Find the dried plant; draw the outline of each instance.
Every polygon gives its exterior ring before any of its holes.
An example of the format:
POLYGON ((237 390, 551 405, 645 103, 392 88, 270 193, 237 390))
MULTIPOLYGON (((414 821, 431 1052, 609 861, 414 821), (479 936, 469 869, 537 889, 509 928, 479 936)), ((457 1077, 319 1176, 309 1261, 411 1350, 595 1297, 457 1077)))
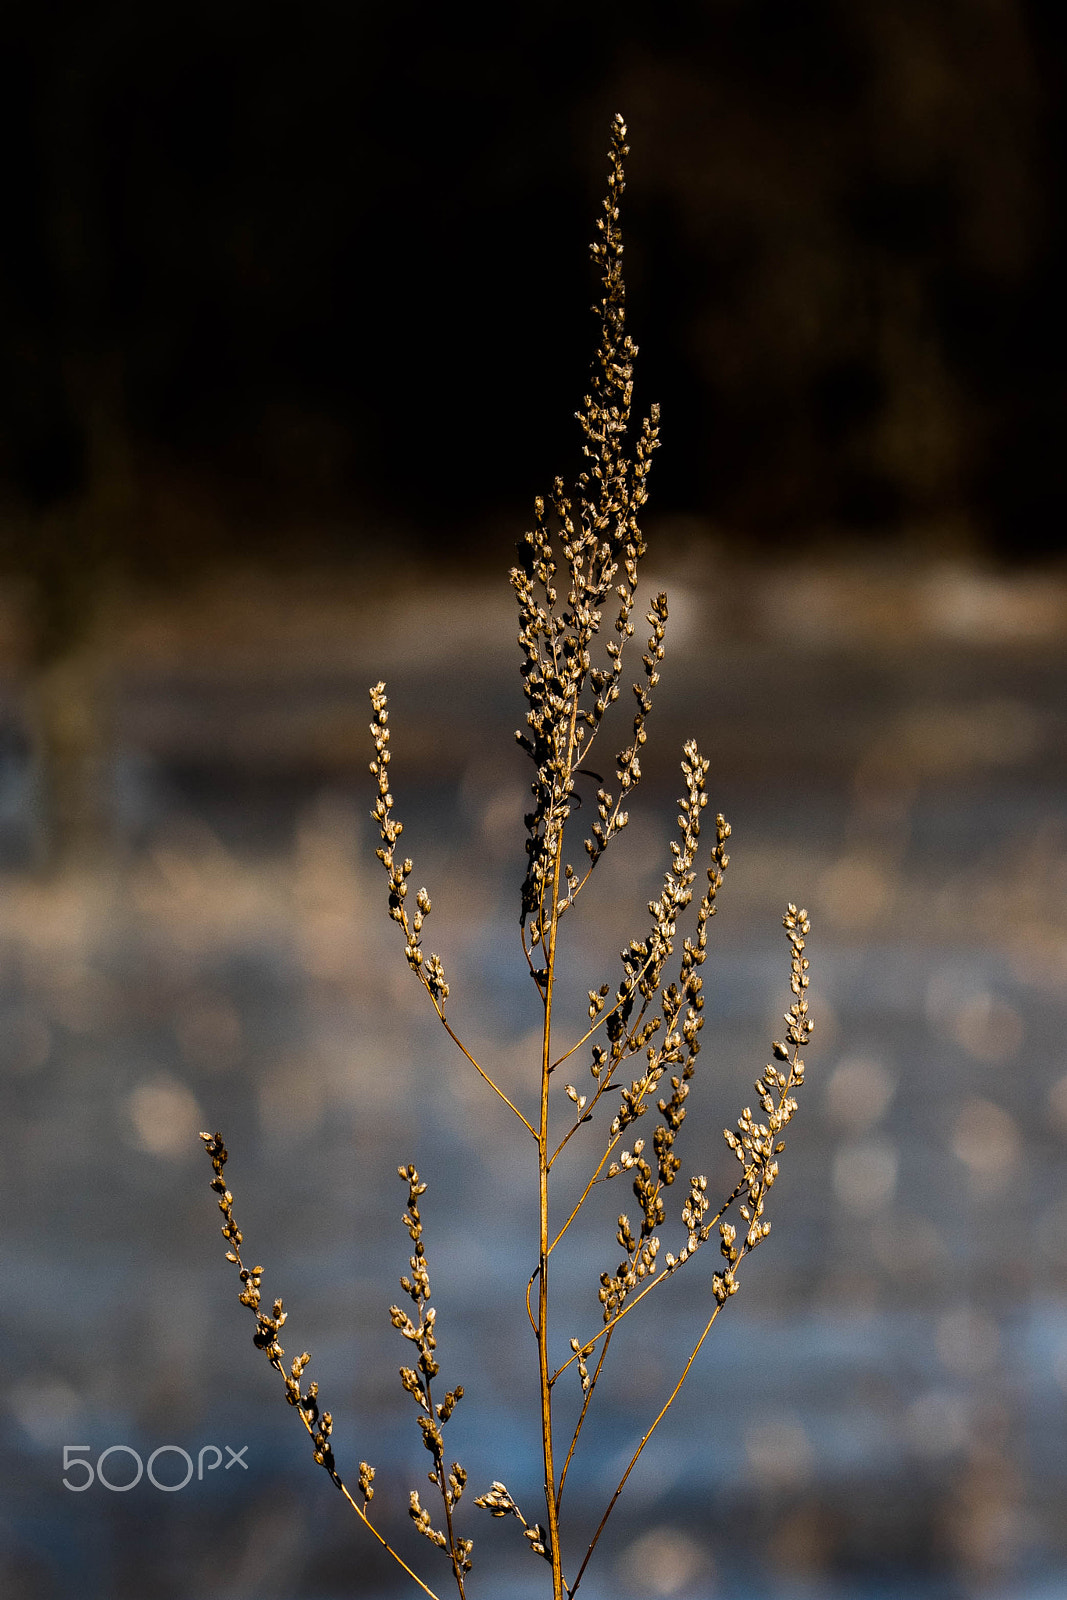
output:
MULTIPOLYGON (((693 1176, 681 1204, 679 1248, 660 1251, 670 1191, 682 1167, 675 1150, 697 1061, 703 1022, 702 968, 728 858, 729 824, 718 815, 691 932, 682 938, 678 923, 695 897, 709 762, 690 740, 680 763, 685 787, 661 891, 648 905, 648 926, 621 953, 621 977, 588 991, 588 1028, 562 1051, 553 1036, 561 922, 573 909, 605 851, 627 824, 665 641, 668 600, 659 592, 647 610, 648 636, 629 741, 615 758, 615 780, 599 787, 580 872, 568 860, 564 842, 577 802, 576 784, 621 687, 645 542, 638 524, 659 429, 655 406, 628 443, 636 346, 625 331, 619 203, 623 188, 626 127, 618 116, 612 126, 608 190, 591 255, 601 272, 600 337, 591 386, 579 413, 587 464, 571 495, 557 478, 548 502, 535 500, 535 527, 521 542, 510 580, 518 601, 527 727, 516 736, 534 768, 520 919, 522 948, 543 1017, 536 1092, 524 1113, 471 1053, 445 1016, 449 989, 441 959, 422 944, 432 902, 424 887, 408 896, 413 864, 396 850, 402 832, 389 782, 390 732, 385 685, 370 690, 381 861, 387 873, 389 914, 403 934, 406 959, 451 1038, 520 1124, 538 1175, 538 1255, 525 1292, 539 1375, 545 1522, 527 1520, 504 1482, 495 1479, 474 1503, 497 1518, 515 1517, 531 1550, 551 1565, 553 1600, 574 1595, 632 1469, 671 1406, 724 1305, 738 1291, 740 1263, 768 1236, 767 1202, 805 1071, 801 1051, 809 1040, 807 914, 790 904, 783 920, 790 948, 792 1002, 769 1063, 755 1083, 758 1117, 747 1107, 724 1137, 740 1166, 737 1182, 713 1212, 706 1175, 693 1176), (684 1270, 716 1233, 722 1265, 698 1287, 710 1300, 708 1319, 664 1404, 643 1434, 571 1577, 566 1577, 559 1521, 563 1492, 618 1325, 669 1278, 684 1270), (621 1212, 615 1237, 623 1259, 599 1278, 599 1325, 558 1352, 550 1322, 551 1260, 595 1188, 625 1174, 636 1202, 635 1220, 621 1212), (549 1186, 560 1154, 578 1136, 594 1140, 586 1175, 554 1218, 549 1186), (572 1365, 577 1379, 576 1412, 565 1453, 557 1450, 557 1386, 572 1365), (584 1093, 559 1071, 586 1050, 590 1080, 584 1093), (658 1118, 651 1138, 621 1142, 653 1106, 658 1118), (601 625, 609 607, 614 625, 601 645, 601 625)), ((436 1511, 411 1490, 409 1514, 417 1530, 444 1553, 461 1597, 472 1565, 472 1540, 457 1533, 456 1514, 468 1481, 464 1467, 447 1457, 443 1435, 465 1391, 458 1385, 436 1400, 436 1327, 420 1203, 426 1187, 413 1165, 403 1165, 411 1271, 400 1283, 413 1308, 390 1307, 391 1322, 412 1349, 399 1377, 418 1414, 436 1511)), ((374 1467, 360 1461, 356 1495, 341 1478, 332 1447, 333 1416, 320 1408, 316 1383, 305 1386, 306 1352, 284 1367, 279 1334, 287 1316, 279 1298, 263 1311, 260 1266, 246 1267, 223 1169, 228 1154, 218 1133, 202 1135, 212 1163, 228 1256, 241 1277, 240 1299, 256 1316, 255 1343, 283 1377, 286 1394, 311 1437, 315 1456, 375 1538, 428 1595, 434 1591, 390 1545, 371 1519, 374 1467)))

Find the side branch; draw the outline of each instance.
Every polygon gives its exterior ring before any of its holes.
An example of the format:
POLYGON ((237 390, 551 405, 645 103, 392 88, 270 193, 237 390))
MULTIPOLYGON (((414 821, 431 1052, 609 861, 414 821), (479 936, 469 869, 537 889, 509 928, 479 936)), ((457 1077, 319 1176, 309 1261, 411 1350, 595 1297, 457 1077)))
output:
POLYGON ((591 1379, 587 1375, 584 1363, 584 1357, 588 1352, 588 1346, 584 1350, 580 1345, 575 1353, 580 1359, 579 1368, 584 1390, 583 1404, 574 1430, 571 1443, 561 1472, 557 1496, 557 1511, 561 1502, 568 1471, 576 1449, 579 1437, 587 1416, 592 1397, 603 1368, 610 1345, 610 1332, 604 1343, 595 1369, 591 1379))
POLYGON ((548 1249, 549 1256, 559 1243, 579 1213, 594 1185, 597 1181, 604 1166, 619 1140, 621 1133, 613 1138, 567 1219, 548 1249))
POLYGON ((650 953, 641 967, 635 969, 627 984, 622 986, 622 990, 609 1010, 597 1010, 594 998, 590 1003, 591 1008, 596 1013, 591 1025, 581 1037, 562 1055, 551 1064, 553 1071, 578 1051, 594 1034, 623 1008, 627 1001, 632 998, 653 962, 655 956, 650 953))
MULTIPOLYGON (((741 1261, 756 1249, 769 1232, 770 1224, 763 1219, 767 1195, 778 1175, 777 1156, 786 1148, 780 1136, 796 1111, 794 1091, 804 1084, 804 1064, 799 1051, 809 1042, 813 1026, 807 999, 809 961, 804 951, 810 927, 807 912, 790 903, 782 922, 791 948, 790 987, 794 998, 784 1019, 786 1024, 785 1042, 776 1040, 771 1048, 777 1062, 787 1063, 787 1071, 773 1063, 767 1066, 755 1086, 767 1124, 757 1124, 746 1106, 738 1122, 738 1135, 725 1129, 725 1139, 744 1168, 743 1176, 715 1218, 696 1229, 691 1209, 689 1247, 682 1257, 689 1260, 728 1208, 744 1195, 739 1211, 748 1231, 739 1244, 734 1226, 720 1221, 721 1250, 727 1269, 711 1279, 716 1305, 671 1394, 638 1445, 606 1509, 570 1590, 572 1597, 631 1472, 657 1426, 670 1409, 722 1307, 738 1290, 737 1272, 741 1261)), ((602 1330, 605 1335, 653 1286, 685 1262, 669 1259, 665 1271, 622 1309, 602 1330)), ((596 1339, 578 1348, 570 1360, 585 1359, 596 1339)), ((702 1189, 703 1180, 694 1180, 693 1197, 702 1189)))
POLYGON ((611 1514, 635 1465, 656 1429, 673 1404, 700 1350, 725 1302, 719 1302, 694 1347, 682 1373, 666 1402, 642 1438, 627 1467, 604 1513, 570 1589, 570 1597, 576 1592, 582 1576, 611 1514))
POLYGON ((380 682, 369 690, 374 718, 370 726, 376 755, 369 767, 378 784, 378 794, 373 814, 383 843, 376 853, 389 875, 389 915, 401 928, 406 940, 405 954, 409 965, 423 985, 446 1032, 486 1082, 514 1113, 534 1138, 538 1137, 532 1125, 504 1092, 482 1068, 445 1019, 444 1004, 450 992, 440 958, 432 953, 426 958, 421 941, 423 926, 432 909, 430 898, 424 887, 417 892, 415 912, 409 917, 407 906, 408 880, 414 868, 411 859, 398 859, 395 848, 404 826, 392 816, 393 797, 388 784, 389 749, 388 704, 384 682, 380 682))
POLYGON ((427 984, 426 986, 437 1014, 445 1030, 456 1045, 491 1089, 498 1095, 524 1125, 535 1140, 539 1137, 531 1124, 505 1093, 485 1071, 449 1025, 439 1003, 427 984))
MULTIPOLYGON (((426 1585, 393 1548, 369 1519, 364 1510, 355 1500, 337 1473, 331 1472, 331 1477, 343 1495, 369 1531, 387 1553, 393 1558, 430 1600, 439 1600, 438 1596, 426 1585)), ((315 1433, 313 1425, 301 1410, 301 1419, 313 1442, 315 1441, 315 1433)))
MULTIPOLYGON (((652 1278, 639 1293, 626 1301, 622 1309, 593 1335, 582 1348, 588 1352, 599 1339, 609 1335, 621 1320, 645 1298, 651 1291, 668 1278, 677 1273, 687 1262, 676 1258, 673 1263, 665 1266, 656 1277, 652 1278)), ((705 1226, 710 1237, 710 1231, 729 1209, 747 1190, 749 1180, 743 1177, 717 1212, 705 1226)), ((553 1385, 558 1379, 578 1357, 577 1352, 552 1375, 553 1385)), ((694 1258, 690 1254, 687 1259, 694 1258)))
POLYGON ((322 1466, 374 1538, 431 1600, 440 1599, 408 1565, 370 1521, 365 1508, 373 1496, 374 1468, 361 1462, 359 1485, 366 1505, 361 1506, 346 1487, 337 1468, 330 1440, 334 1420, 328 1411, 319 1412, 317 1383, 312 1383, 306 1392, 301 1393, 301 1378, 311 1358, 306 1352, 292 1361, 290 1374, 285 1374, 282 1365, 283 1350, 276 1336, 287 1319, 281 1299, 274 1300, 270 1316, 260 1310, 263 1267, 246 1268, 239 1253, 243 1237, 233 1217, 233 1197, 227 1186, 222 1172, 229 1156, 220 1133, 200 1133, 215 1172, 210 1186, 219 1197, 218 1203, 224 1217, 222 1232, 228 1246, 225 1258, 236 1266, 243 1287, 238 1299, 256 1315, 257 1331, 252 1340, 284 1379, 288 1403, 295 1406, 313 1444, 316 1463, 322 1466))

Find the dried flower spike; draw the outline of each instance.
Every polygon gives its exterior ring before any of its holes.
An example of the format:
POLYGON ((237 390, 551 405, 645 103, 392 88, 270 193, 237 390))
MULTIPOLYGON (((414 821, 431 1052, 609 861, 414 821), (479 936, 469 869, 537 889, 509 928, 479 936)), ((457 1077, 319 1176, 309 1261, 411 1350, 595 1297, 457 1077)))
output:
MULTIPOLYGON (((370 689, 378 856, 388 877, 387 911, 404 938, 404 956, 457 1049, 521 1123, 536 1151, 536 1251, 525 1294, 537 1368, 545 1521, 527 1519, 505 1482, 495 1478, 473 1504, 502 1523, 518 1522, 522 1544, 550 1566, 552 1600, 572 1600, 635 1464, 673 1405, 720 1311, 739 1290, 742 1265, 769 1235, 768 1205, 805 1074, 801 1052, 810 1040, 808 914, 790 903, 782 920, 789 945, 791 1003, 754 1089, 755 1100, 723 1134, 741 1169, 733 1188, 717 1203, 708 1174, 698 1171, 675 1188, 705 1019, 703 967, 727 867, 731 827, 720 813, 708 824, 710 762, 691 739, 683 746, 676 820, 660 885, 624 946, 615 982, 573 978, 557 937, 602 858, 628 824, 667 646, 668 597, 656 592, 644 609, 643 652, 631 679, 632 707, 610 765, 595 745, 623 691, 638 625, 640 565, 647 548, 640 525, 659 436, 659 408, 633 422, 635 344, 626 329, 620 210, 627 150, 625 123, 619 115, 612 123, 607 192, 591 254, 600 279, 597 346, 589 387, 578 412, 584 465, 571 487, 560 478, 540 497, 509 577, 517 601, 525 723, 516 736, 532 767, 519 912, 520 943, 540 1021, 538 1050, 527 1086, 512 1099, 472 1053, 444 1014, 450 991, 441 959, 422 943, 432 903, 425 887, 411 893, 414 865, 402 852, 389 775, 391 730, 384 682, 370 689), (565 1572, 561 1514, 564 1492, 619 1323, 696 1256, 717 1235, 717 1271, 691 1275, 708 1318, 664 1403, 641 1437, 570 1579, 565 1572), (557 1336, 551 1322, 553 1259, 597 1186, 623 1176, 633 1201, 615 1213, 613 1266, 589 1276, 590 1330, 569 1340, 570 1356, 553 1370, 557 1336), (556 1039, 561 985, 585 1000, 586 1030, 563 1050, 556 1039), (578 1067, 554 1074, 587 1047, 590 1078, 581 1092, 578 1067), (581 849, 568 851, 584 796, 581 849), (573 1364, 579 1385, 557 1386, 573 1364), (556 1446, 570 1432, 565 1456, 556 1446)), ((459 1532, 468 1473, 444 1445, 465 1392, 459 1384, 441 1394, 438 1334, 422 1211, 427 1186, 410 1162, 397 1168, 408 1195, 402 1217, 411 1251, 389 1319, 404 1344, 399 1383, 412 1404, 436 1512, 410 1489, 406 1513, 416 1533, 445 1556, 461 1600, 472 1565, 472 1540, 459 1532)), ((311 1439, 313 1453, 374 1537, 431 1600, 436 1595, 369 1519, 376 1469, 360 1460, 356 1499, 344 1485, 333 1451, 333 1414, 321 1408, 316 1383, 305 1384, 306 1351, 284 1366, 280 1336, 289 1316, 279 1297, 263 1308, 261 1266, 244 1266, 221 1134, 203 1134, 229 1262, 239 1271, 239 1299, 255 1316, 254 1342, 275 1368, 311 1439)))

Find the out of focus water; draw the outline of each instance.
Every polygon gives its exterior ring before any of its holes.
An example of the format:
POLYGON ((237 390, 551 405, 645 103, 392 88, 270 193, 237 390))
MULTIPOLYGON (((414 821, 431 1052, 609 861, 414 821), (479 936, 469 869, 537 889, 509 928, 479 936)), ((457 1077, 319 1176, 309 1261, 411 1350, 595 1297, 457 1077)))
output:
MULTIPOLYGON (((13 1600, 330 1600, 412 1592, 397 1584, 318 1470, 277 1379, 251 1345, 252 1318, 236 1303, 197 1131, 219 1126, 249 1255, 291 1311, 285 1347, 312 1351, 339 1456, 377 1464, 381 1519, 444 1593, 448 1569, 407 1529, 407 1494, 427 1462, 396 1375, 407 1349, 387 1322, 408 1242, 396 1163, 414 1158, 430 1186, 424 1205, 443 1380, 466 1386, 448 1443, 470 1472, 470 1497, 500 1477, 538 1517, 535 1363, 522 1297, 533 1262, 535 1175, 512 1118, 493 1100, 423 1005, 388 917, 374 853, 366 685, 386 675, 393 699, 394 762, 390 773, 416 880, 434 897, 427 946, 440 951, 452 986, 449 1019, 521 1106, 532 1107, 537 1016, 516 935, 526 776, 511 734, 522 713, 507 590, 403 597, 376 605, 356 588, 325 593, 224 592, 133 620, 106 663, 107 741, 101 765, 110 841, 51 876, 30 862, 39 795, 21 731, 27 702, 13 667, 1 798, 0 1029, 4 1056, 2 1593, 13 1600), (168 1491, 64 1488, 63 1448, 247 1447, 242 1463, 168 1491)), ((646 783, 565 944, 565 1026, 584 1017, 584 992, 616 980, 619 949, 646 921, 679 791, 674 763, 683 737, 694 733, 711 759, 711 795, 735 825, 731 862, 706 971, 708 1004, 700 1068, 680 1146, 684 1177, 707 1170, 712 1188, 726 1190, 733 1166, 720 1131, 748 1100, 789 996, 780 919, 786 900, 812 911, 812 1004, 818 1020, 807 1083, 774 1194, 771 1232, 654 1439, 581 1588, 589 1596, 1051 1600, 1067 1592, 1067 604, 1052 575, 1035 582, 937 569, 666 575, 678 621, 650 726, 646 783)), ((567 1490, 571 1571, 644 1426, 655 1416, 706 1318, 712 1250, 622 1326, 567 1490)), ((630 1197, 616 1185, 556 1268, 559 1350, 598 1327, 597 1275, 615 1267, 614 1218, 630 1197)), ((470 1510, 475 1593, 545 1593, 541 1566, 513 1525, 470 1510)), ((103 1470, 117 1485, 134 1472, 122 1448, 103 1470)), ((157 1458, 161 1481, 184 1469, 173 1451, 157 1458)))

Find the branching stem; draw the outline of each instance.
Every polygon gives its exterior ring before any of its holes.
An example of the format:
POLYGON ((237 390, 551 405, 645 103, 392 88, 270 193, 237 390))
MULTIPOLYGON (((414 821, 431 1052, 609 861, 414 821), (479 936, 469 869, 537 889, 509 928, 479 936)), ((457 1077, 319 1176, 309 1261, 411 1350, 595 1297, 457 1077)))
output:
POLYGON ((514 1113, 536 1140, 538 1136, 537 1132, 506 1094, 483 1069, 448 1023, 438 1000, 424 979, 423 981, 435 1010, 446 1032, 484 1080, 514 1113))
MULTIPOLYGON (((616 1316, 597 1331, 582 1347, 587 1350, 600 1339, 610 1335, 615 1326, 655 1288, 687 1264, 679 1262, 674 1267, 664 1267, 657 1276, 651 1279, 639 1293, 627 1301, 616 1316)), ((739 1182, 719 1210, 704 1226, 713 1227, 726 1213, 730 1207, 748 1190, 747 1176, 739 1182)), ((552 1384, 556 1383, 561 1376, 578 1357, 575 1353, 552 1376, 552 1384)))
POLYGON ((634 1467, 652 1435, 673 1404, 701 1348, 722 1308, 722 1304, 717 1304, 715 1309, 693 1349, 682 1373, 666 1402, 642 1438, 629 1463, 604 1513, 570 1589, 570 1597, 576 1592, 582 1576, 611 1514, 634 1467))
MULTIPOLYGON (((674 1403, 724 1303, 737 1291, 737 1266, 770 1232, 764 1213, 805 1069, 798 1050, 809 1041, 807 914, 790 903, 783 921, 791 946, 791 1003, 782 1040, 755 1085, 757 1113, 747 1106, 725 1138, 743 1173, 715 1215, 708 1218, 707 1176, 694 1175, 681 1210, 686 1245, 656 1270, 667 1193, 682 1168, 673 1144, 684 1119, 703 1027, 702 966, 732 830, 720 814, 694 930, 684 941, 675 982, 664 975, 693 897, 709 762, 689 739, 681 763, 685 784, 661 892, 648 902, 651 930, 620 953, 624 973, 609 1005, 610 985, 589 991, 588 1026, 571 1046, 553 1059, 552 1036, 560 971, 559 927, 609 844, 628 825, 628 807, 641 777, 647 722, 666 649, 667 595, 656 593, 646 614, 650 629, 627 747, 616 752, 614 780, 584 767, 604 719, 620 695, 645 543, 639 523, 659 433, 658 405, 630 436, 635 344, 626 330, 619 203, 624 188, 625 122, 617 114, 612 125, 608 188, 591 253, 600 273, 599 338, 590 385, 578 412, 586 464, 571 491, 556 477, 551 495, 535 499, 536 525, 521 539, 510 579, 518 604, 527 728, 517 738, 535 767, 519 918, 522 950, 543 1009, 538 1108, 528 1119, 445 1020, 449 988, 441 959, 421 943, 431 896, 410 882, 414 864, 397 849, 404 825, 393 815, 389 713, 384 680, 370 689, 379 858, 389 877, 389 916, 403 932, 406 956, 452 1042, 529 1133, 538 1151, 538 1257, 524 1299, 537 1351, 546 1526, 526 1520, 504 1482, 496 1481, 474 1503, 496 1517, 516 1517, 531 1552, 551 1564, 553 1600, 571 1600, 637 1461, 674 1403), (717 1226, 725 1269, 710 1280, 716 1304, 671 1393, 641 1438, 594 1532, 572 1585, 562 1567, 559 1509, 617 1326, 649 1293, 693 1258, 717 1226), (641 1212, 636 1230, 622 1213, 615 1236, 626 1257, 613 1274, 600 1273, 601 1327, 553 1373, 549 1364, 549 1260, 587 1203, 593 1187, 627 1171, 641 1212), (612 1089, 619 1109, 596 1137, 607 1145, 558 1231, 550 1231, 550 1177, 554 1164, 612 1089), (554 1385, 576 1360, 582 1389, 580 1409, 558 1478, 553 1443, 554 1385), (574 1109, 550 1118, 551 1075, 603 1029, 589 1060, 595 1091, 564 1086, 574 1109), (585 795, 576 787, 581 776, 597 779, 596 814, 584 843, 589 865, 580 876, 564 853, 564 836, 585 795), (655 1133, 607 1166, 625 1133, 644 1116, 666 1077, 655 1133), (609 607, 614 636, 597 639, 609 607), (632 1082, 618 1081, 630 1061, 638 1063, 632 1082), (737 1203, 742 1232, 725 1214, 737 1203)), ((399 1281, 418 1309, 418 1323, 394 1305, 392 1323, 418 1350, 418 1367, 401 1367, 400 1379, 421 1410, 418 1421, 444 1507, 445 1532, 411 1491, 409 1512, 417 1531, 448 1555, 461 1600, 474 1544, 453 1528, 468 1473, 456 1460, 447 1468, 442 1433, 463 1393, 461 1384, 433 1404, 435 1322, 418 1199, 426 1187, 412 1164, 397 1170, 407 1181, 411 1277, 399 1281)), ((230 1260, 243 1284, 239 1298, 257 1316, 255 1343, 281 1375, 322 1465, 371 1534, 429 1600, 439 1600, 368 1518, 375 1468, 359 1463, 360 1504, 341 1480, 331 1446, 332 1413, 319 1410, 318 1385, 300 1386, 310 1354, 298 1355, 285 1373, 277 1335, 287 1317, 280 1298, 262 1310, 261 1267, 245 1269, 223 1168, 228 1156, 220 1134, 204 1134, 230 1260)))
MULTIPOLYGON (((435 1454, 435 1476, 442 1498, 446 1523, 449 1556, 461 1600, 465 1600, 465 1593, 460 1555, 457 1549, 453 1525, 452 1504, 449 1492, 443 1457, 439 1454, 435 1454)), ((426 1399, 429 1415, 432 1419, 435 1414, 430 1375, 426 1374, 424 1380, 426 1399)))
POLYGON ((575 1427, 568 1453, 561 1472, 557 1495, 557 1511, 561 1503, 567 1475, 588 1410, 610 1346, 611 1336, 610 1330, 601 1350, 597 1365, 584 1395, 582 1408, 575 1427))
POLYGON ((552 1253, 577 1216, 608 1159, 618 1142, 621 1135, 616 1135, 612 1140, 565 1223, 548 1249, 548 1254, 552 1253))
MULTIPOLYGON (((552 1563, 554 1600, 565 1600, 566 1591, 562 1574, 556 1481, 553 1454, 551 1385, 548 1355, 549 1166, 549 1092, 552 1067, 551 1032, 559 917, 558 894, 563 855, 564 831, 561 819, 556 832, 552 876, 547 950, 542 1045, 540 1120, 538 1137, 539 1211, 538 1307, 536 1333, 539 1367, 542 1437, 549 1555, 552 1563)), ((571 704, 566 740, 565 769, 569 778, 577 713, 576 695, 571 704)))
MULTIPOLYGON (((339 1475, 331 1474, 334 1482, 357 1515, 380 1545, 398 1564, 427 1596, 432 1600, 440 1600, 434 1591, 415 1573, 392 1547, 370 1520, 364 1508, 356 1501, 339 1475)), ((301 1419, 309 1435, 314 1443, 314 1429, 302 1409, 298 1408, 301 1419)))

